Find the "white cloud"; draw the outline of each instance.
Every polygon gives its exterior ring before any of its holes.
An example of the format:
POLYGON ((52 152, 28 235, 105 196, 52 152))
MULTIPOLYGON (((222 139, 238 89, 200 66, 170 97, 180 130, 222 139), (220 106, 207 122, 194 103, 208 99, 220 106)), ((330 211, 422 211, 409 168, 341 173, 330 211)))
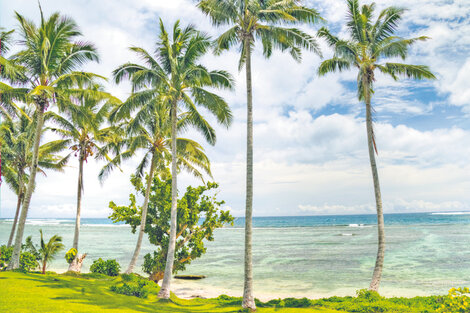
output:
MULTIPOLYGON (((302 63, 297 63, 287 54, 276 52, 270 60, 265 60, 258 48, 253 57, 255 140, 255 215, 274 215, 357 213, 373 212, 373 192, 367 153, 364 121, 361 114, 363 106, 357 101, 355 91, 345 85, 356 80, 354 71, 318 78, 316 74, 320 58, 307 52, 302 63), (333 114, 311 115, 311 111, 319 112, 329 106, 338 112, 333 114)), ((427 126, 427 132, 397 120, 379 119, 376 127, 379 152, 378 161, 385 212, 457 209, 467 209, 470 202, 468 173, 470 169, 470 131, 456 127, 444 128, 437 124, 427 126)), ((427 64, 438 74, 439 80, 432 83, 396 82, 378 75, 374 101, 379 116, 384 118, 393 113, 414 116, 431 113, 434 105, 443 105, 435 101, 427 103, 419 98, 415 88, 426 87, 446 98, 444 105, 461 106, 470 111, 470 96, 467 86, 470 79, 470 27, 467 22, 470 9, 470 2, 464 0, 444 1, 438 0, 398 1, 388 0, 377 2, 379 9, 391 5, 402 5, 409 8, 399 32, 405 36, 430 35, 433 39, 415 46, 408 62, 427 64)), ((43 8, 46 15, 57 9, 74 18, 81 27, 86 39, 96 43, 101 55, 101 64, 89 64, 86 69, 108 76, 115 67, 130 60, 138 61, 126 48, 132 45, 141 46, 152 52, 157 33, 157 17, 162 17, 168 26, 180 17, 183 26, 191 22, 214 36, 219 33, 189 0, 161 1, 55 1, 43 2, 43 8)), ((235 215, 242 215, 244 210, 246 113, 245 74, 237 70, 238 52, 234 50, 217 57, 209 55, 202 60, 208 67, 228 69, 234 76, 237 83, 236 91, 222 93, 233 107, 234 123, 228 131, 217 126, 218 142, 215 147, 204 146, 212 162, 214 177, 221 187, 220 194, 235 215)), ((46 178, 41 177, 32 204, 30 217, 74 216, 77 168, 74 159, 64 174, 52 173, 46 178)), ((126 164, 121 174, 118 170, 101 187, 96 178, 101 165, 91 161, 86 165, 83 210, 84 217, 107 216, 109 200, 124 204, 132 190, 128 179, 137 161, 126 164)), ((344 0, 312 1, 328 21, 330 26, 346 35, 343 23, 346 8, 344 0)), ((0 19, 6 28, 17 25, 12 15, 15 10, 37 21, 39 16, 37 7, 26 0, 2 3, 0 19)), ((3 185, 1 216, 12 216, 16 203, 15 196, 3 185)), ((107 86, 112 93, 124 99, 130 90, 127 84, 117 86, 111 83, 107 86)), ((198 182, 184 173, 180 178, 181 186, 198 182)), ((201 141, 201 136, 189 130, 187 136, 201 141)), ((331 51, 321 42, 325 56, 331 56, 331 51)))

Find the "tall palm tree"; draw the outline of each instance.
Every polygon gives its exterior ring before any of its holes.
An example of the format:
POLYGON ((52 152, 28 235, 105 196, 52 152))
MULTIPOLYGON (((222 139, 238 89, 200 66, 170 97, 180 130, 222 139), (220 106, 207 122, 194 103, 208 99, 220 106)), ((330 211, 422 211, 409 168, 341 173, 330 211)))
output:
POLYGON ((42 268, 42 274, 45 274, 46 268, 48 263, 55 257, 57 253, 64 249, 64 245, 62 243, 62 237, 57 235, 52 236, 47 243, 44 241, 42 229, 40 229, 40 246, 38 251, 41 258, 42 268))
MULTIPOLYGON (((0 26, 0 78, 6 80, 15 81, 18 83, 26 83, 26 78, 23 74, 24 68, 15 61, 10 58, 5 57, 5 54, 9 52, 11 48, 12 37, 14 30, 9 31, 5 31, 0 26)), ((19 113, 21 113, 27 116, 11 99, 0 99, 0 122, 2 117, 8 118, 19 113)))
POLYGON ((59 13, 52 14, 48 19, 44 18, 41 9, 41 18, 38 26, 16 12, 16 17, 19 25, 18 30, 22 38, 21 43, 23 49, 10 58, 19 66, 22 66, 24 81, 22 85, 16 86, 17 81, 10 79, 12 86, 0 81, 0 103, 7 103, 17 101, 34 105, 37 117, 35 136, 33 142, 33 153, 32 166, 19 220, 11 262, 9 264, 8 269, 15 269, 19 267, 19 259, 25 223, 34 187, 37 170, 40 140, 44 122, 44 114, 50 105, 56 104, 60 109, 71 102, 70 96, 87 95, 91 97, 104 96, 103 92, 86 89, 78 86, 85 86, 99 75, 80 71, 75 71, 88 61, 98 61, 98 56, 95 47, 91 44, 78 39, 81 35, 77 25, 71 18, 61 17, 59 13))
MULTIPOLYGON (((134 101, 145 101, 140 104, 138 111, 135 115, 128 123, 125 131, 129 136, 125 139, 128 150, 121 154, 121 159, 125 159, 133 157, 137 150, 143 150, 145 153, 136 170, 136 176, 140 178, 143 176, 145 170, 149 165, 149 170, 147 178, 147 184, 141 216, 141 222, 136 246, 129 265, 126 271, 127 274, 132 273, 135 266, 141 249, 142 241, 145 229, 148 206, 151 187, 154 175, 166 169, 167 164, 171 162, 171 129, 170 108, 161 101, 161 95, 157 95, 157 98, 146 99, 139 96, 146 90, 132 94, 129 98, 122 106, 118 107, 114 118, 125 119, 130 117, 121 114, 124 112, 129 112, 126 106, 130 105, 134 101)), ((202 179, 203 175, 199 169, 210 175, 210 163, 202 148, 197 142, 184 138, 177 138, 177 162, 178 168, 184 168, 197 177, 202 179)), ((103 180, 114 166, 118 162, 110 162, 103 169, 99 175, 103 180)), ((186 125, 189 120, 188 115, 184 115, 178 119, 178 130, 186 125)))
POLYGON ((301 0, 267 0, 263 1, 255 0, 202 0, 197 4, 204 14, 209 16, 213 24, 218 27, 222 25, 230 25, 229 29, 222 34, 216 41, 216 53, 238 46, 240 51, 239 70, 245 66, 246 74, 247 104, 247 147, 246 192, 245 235, 245 262, 243 308, 256 309, 253 292, 252 253, 252 223, 253 189, 253 105, 252 82, 251 57, 256 41, 260 41, 263 48, 263 55, 268 59, 271 55, 273 49, 287 50, 295 60, 300 61, 302 48, 312 51, 320 55, 320 51, 317 43, 313 37, 296 28, 286 28, 285 24, 316 23, 321 19, 319 14, 316 10, 303 6, 301 0))
MULTIPOLYGON (((114 129, 105 125, 111 105, 110 102, 103 102, 107 99, 99 99, 94 96, 92 97, 82 96, 65 107, 61 115, 52 113, 54 122, 59 125, 59 128, 51 128, 53 132, 59 134, 67 143, 74 154, 78 159, 79 169, 78 174, 76 215, 75 228, 73 242, 73 248, 78 251, 80 229, 81 213, 82 194, 84 190, 83 177, 84 164, 87 163, 89 157, 95 155, 95 158, 110 160, 104 148, 104 144, 115 136, 114 129)), ((98 90, 102 90, 101 86, 94 86, 89 89, 98 90)), ((68 270, 72 270, 71 266, 68 270)))
MULTIPOLYGON (((2 140, 4 161, 1 174, 5 177, 6 182, 17 195, 17 205, 14 219, 7 246, 10 247, 15 233, 20 209, 24 199, 25 190, 32 164, 32 144, 35 133, 35 116, 30 117, 26 114, 31 112, 25 108, 21 110, 26 113, 19 116, 19 120, 6 119, 0 126, 0 132, 2 140)), ((46 169, 62 171, 69 157, 62 158, 57 154, 66 148, 66 143, 62 140, 55 140, 39 146, 38 167, 38 172, 45 174, 46 169)), ((50 115, 46 114, 46 120, 50 115)))
POLYGON ((134 91, 141 91, 128 106, 128 110, 137 107, 146 99, 156 98, 160 95, 163 102, 169 107, 171 119, 172 199, 169 245, 166 262, 165 274, 160 292, 159 297, 168 299, 170 295, 170 288, 171 276, 174 260, 177 220, 177 214, 176 210, 177 200, 177 109, 182 106, 188 113, 188 124, 196 127, 205 137, 210 144, 215 144, 216 138, 215 131, 197 110, 197 105, 204 107, 214 115, 218 122, 228 127, 232 118, 231 111, 224 99, 205 88, 232 88, 232 76, 224 71, 209 71, 202 65, 197 63, 203 55, 207 53, 211 45, 210 39, 206 34, 199 32, 192 26, 181 28, 178 20, 173 26, 173 34, 171 35, 167 32, 161 19, 160 21, 160 32, 155 51, 155 58, 142 48, 130 48, 141 57, 146 64, 142 65, 128 63, 121 66, 114 71, 115 81, 118 83, 126 77, 130 77, 134 91), (137 102, 138 98, 143 99, 137 102))
POLYGON ((347 0, 348 11, 347 20, 347 27, 350 35, 350 39, 341 39, 331 34, 329 30, 325 28, 320 29, 318 34, 325 39, 334 50, 334 56, 330 59, 323 61, 318 70, 319 75, 324 75, 330 72, 347 70, 354 66, 358 70, 357 81, 358 98, 366 104, 366 125, 369 156, 374 186, 378 226, 378 251, 370 289, 377 291, 379 287, 382 273, 385 251, 385 231, 380 186, 374 151, 377 152, 373 126, 372 108, 371 99, 376 70, 397 80, 399 75, 413 79, 435 79, 435 77, 427 66, 385 62, 381 63, 382 59, 397 57, 405 60, 410 46, 417 42, 425 40, 429 37, 420 37, 407 39, 393 35, 405 10, 397 7, 389 7, 381 11, 378 17, 374 22, 372 19, 375 7, 375 3, 364 5, 360 8, 358 0, 347 0))

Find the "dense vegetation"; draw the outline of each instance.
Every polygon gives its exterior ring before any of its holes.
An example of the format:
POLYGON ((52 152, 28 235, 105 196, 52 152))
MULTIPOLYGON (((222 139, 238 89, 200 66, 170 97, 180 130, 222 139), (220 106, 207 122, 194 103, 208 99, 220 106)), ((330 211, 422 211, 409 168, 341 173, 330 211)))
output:
MULTIPOLYGON (((10 312, 94 312, 106 310, 117 312, 245 312, 239 309, 242 301, 242 297, 231 297, 222 295, 214 299, 203 299, 183 300, 172 295, 170 301, 158 300, 157 295, 159 291, 158 285, 135 274, 129 275, 125 274, 113 278, 98 274, 77 274, 73 273, 60 275, 50 273, 46 275, 17 273, 13 272, 1 272, 0 277, 0 288, 2 292, 0 299, 0 308, 10 312)), ((383 298, 373 291, 361 290, 356 297, 334 297, 316 300, 288 298, 263 302, 256 299, 257 312, 279 312, 283 313, 304 312, 330 313, 347 312, 372 313, 378 312, 421 313, 445 313, 466 312, 470 311, 470 305, 459 293, 469 291, 453 289, 448 296, 437 296, 406 298, 383 298)))
MULTIPOLYGON (((147 196, 149 197, 146 224, 142 227, 149 238, 150 243, 156 246, 156 252, 145 254, 142 270, 149 275, 151 280, 157 282, 163 278, 169 241, 172 194, 172 177, 167 173, 163 172, 161 177, 154 176, 150 188, 144 185, 140 177, 133 177, 131 181, 137 193, 129 195, 130 202, 129 206, 118 206, 113 202, 109 203, 112 210, 110 217, 114 222, 124 222, 132 227, 132 232, 136 231, 137 227, 141 226, 141 215, 144 210, 135 203, 137 195, 145 195, 149 189, 147 196)), ((172 268, 173 274, 183 270, 195 259, 200 257, 207 251, 203 241, 214 241, 213 233, 215 229, 233 222, 233 218, 229 212, 221 209, 224 201, 217 200, 216 196, 218 184, 208 182, 204 185, 195 188, 190 186, 186 188, 186 192, 177 202, 177 228, 174 264, 172 268)))
MULTIPOLYGON (((316 10, 308 7, 301 0, 200 0, 196 5, 211 21, 215 27, 229 27, 215 40, 192 26, 185 26, 178 21, 169 27, 160 19, 158 36, 152 53, 141 47, 129 48, 142 59, 140 64, 126 63, 118 66, 112 74, 115 84, 129 79, 132 87, 130 96, 124 100, 117 99, 102 88, 106 78, 98 74, 82 71, 86 63, 100 61, 95 45, 84 40, 78 26, 73 20, 55 12, 46 18, 40 7, 40 21, 37 25, 19 13, 15 14, 18 25, 15 33, 9 30, 0 32, 0 116, 4 119, 0 128, 0 141, 4 163, 2 176, 17 196, 17 209, 9 241, 0 251, 0 267, 27 272, 39 268, 45 275, 48 263, 64 248, 60 235, 53 235, 47 243, 41 231, 40 245, 35 247, 30 237, 23 245, 23 236, 32 195, 36 187, 36 174, 49 169, 62 170, 72 154, 78 158, 78 172, 76 222, 72 250, 65 256, 71 271, 79 272, 85 254, 78 254, 84 167, 90 157, 107 161, 99 175, 101 180, 125 161, 136 157, 139 152, 144 152, 132 180, 138 194, 144 197, 143 204, 139 206, 133 193, 130 206, 110 205, 113 210, 111 217, 114 221, 123 221, 132 226, 134 232, 139 228, 137 243, 126 273, 132 273, 140 252, 143 235, 147 234, 157 250, 145 256, 144 270, 154 282, 163 279, 162 289, 136 276, 122 276, 109 288, 110 280, 94 280, 96 294, 104 287, 120 294, 147 298, 158 294, 159 298, 170 299, 171 276, 205 252, 204 240, 213 240, 213 230, 233 221, 230 214, 219 209, 223 202, 205 193, 218 187, 214 182, 194 188, 190 186, 179 200, 177 193, 177 176, 183 169, 202 179, 207 175, 211 178, 210 161, 200 143, 178 136, 184 129, 193 128, 211 145, 216 143, 216 131, 199 109, 211 114, 217 123, 229 127, 233 118, 230 106, 218 93, 222 89, 232 90, 235 82, 230 73, 221 69, 211 70, 199 62, 202 58, 212 52, 218 54, 237 46, 240 52, 239 69, 245 68, 247 100, 247 136, 244 293, 242 299, 222 296, 215 300, 200 300, 199 304, 212 310, 242 305, 246 309, 265 311, 282 308, 303 308, 313 311, 344 310, 354 312, 404 312, 465 311, 468 307, 465 289, 451 290, 450 296, 407 299, 384 299, 374 292, 379 288, 385 252, 385 237, 379 177, 375 159, 376 139, 374 134, 372 97, 376 70, 384 73, 396 80, 401 76, 412 79, 435 79, 427 66, 385 62, 391 58, 407 59, 409 46, 428 37, 404 38, 394 36, 405 9, 395 7, 386 8, 373 20, 375 4, 359 6, 359 0, 347 0, 348 12, 345 20, 349 38, 341 39, 324 27, 318 33, 334 51, 333 57, 322 62, 318 70, 319 75, 353 68, 358 70, 357 83, 358 98, 365 103, 369 156, 373 178, 379 230, 377 259, 369 291, 360 291, 357 297, 334 298, 319 300, 297 299, 273 300, 267 303, 256 301, 253 289, 252 248, 253 158, 253 105, 251 61, 253 50, 259 45, 268 59, 275 49, 287 52, 300 63, 303 49, 321 55, 316 36, 297 28, 306 24, 315 25, 322 19, 316 10), (46 130, 61 136, 60 140, 41 143, 46 130), (15 53, 8 55, 16 42, 15 53), (67 147, 72 152, 62 156, 67 147), (15 34, 22 40, 13 42, 15 34)), ((121 266, 112 260, 104 261, 100 259, 94 262, 90 270, 98 275, 118 276, 121 266)), ((2 288, 11 294, 28 284, 26 276, 11 273, 3 275, 9 283, 2 288)), ((46 276, 37 280, 46 283, 63 282, 73 294, 82 283, 77 273, 77 282, 67 277, 46 276)), ((50 299, 42 298, 39 310, 51 310, 50 299)), ((16 306, 27 305, 27 301, 4 304, 16 306)), ((85 287, 80 287, 84 298, 87 292, 85 287)))

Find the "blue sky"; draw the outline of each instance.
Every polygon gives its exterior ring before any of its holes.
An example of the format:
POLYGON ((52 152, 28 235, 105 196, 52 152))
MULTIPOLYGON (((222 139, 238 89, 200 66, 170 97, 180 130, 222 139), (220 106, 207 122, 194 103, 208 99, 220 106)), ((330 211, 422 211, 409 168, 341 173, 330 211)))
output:
MULTIPOLYGON (((302 63, 294 62, 288 54, 276 52, 269 61, 263 58, 260 50, 255 50, 253 61, 255 140, 255 189, 254 214, 259 216, 374 213, 374 202, 366 143, 363 105, 356 98, 354 71, 320 78, 315 74, 321 58, 310 53, 304 53, 302 63)), ((401 81, 397 82, 378 74, 373 102, 376 109, 376 129, 379 152, 378 161, 385 212, 450 211, 470 210, 470 87, 470 2, 466 0, 445 1, 441 0, 377 1, 377 11, 394 4, 408 9, 397 33, 405 38, 426 35, 433 38, 414 46, 407 62, 429 65, 439 79, 432 82, 401 81)), ((108 76, 115 67, 127 61, 138 61, 125 47, 135 45, 151 50, 157 35, 157 18, 161 17, 168 26, 178 19, 184 24, 192 23, 214 36, 223 31, 212 28, 207 18, 194 7, 194 2, 183 0, 161 1, 146 0, 100 1, 66 1, 50 0, 41 4, 46 15, 58 10, 76 20, 86 39, 95 43, 101 54, 101 64, 89 64, 85 69, 108 76)), ((227 69, 236 77, 236 91, 222 93, 232 107, 235 119, 229 131, 218 127, 218 143, 213 147, 204 144, 212 162, 214 178, 220 185, 220 196, 237 217, 244 214, 245 108, 245 87, 244 72, 237 71, 238 53, 234 50, 217 57, 208 54, 202 61, 211 69, 227 69)), ((53 173, 39 179, 38 189, 33 198, 30 217, 74 217, 77 168, 77 160, 72 160, 64 175, 53 173)), ((95 179, 102 164, 89 161, 85 174, 84 217, 106 217, 109 213, 108 202, 127 203, 127 196, 131 190, 128 178, 138 162, 133 160, 111 176, 103 187, 95 179)), ((343 0, 308 1, 309 5, 319 10, 333 31, 343 37, 348 37, 343 23, 346 7, 343 0)), ((36 21, 40 18, 37 7, 27 0, 1 2, 0 25, 7 28, 15 28, 14 10, 36 21)), ((12 217, 15 203, 14 194, 3 185, 1 217, 12 217)), ((116 85, 109 83, 107 88, 124 101, 130 91, 128 84, 116 85)), ((180 191, 185 185, 199 183, 194 179, 182 173, 180 191)), ((333 54, 320 39, 325 58, 333 54)), ((198 135, 190 131, 187 136, 203 141, 198 135)), ((319 26, 309 27, 304 29, 313 34, 319 26)))

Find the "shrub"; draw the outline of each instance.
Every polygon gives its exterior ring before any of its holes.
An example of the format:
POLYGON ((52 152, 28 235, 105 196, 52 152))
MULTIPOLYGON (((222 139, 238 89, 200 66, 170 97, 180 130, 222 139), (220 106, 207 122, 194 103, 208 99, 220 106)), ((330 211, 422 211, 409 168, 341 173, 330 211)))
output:
POLYGON ((25 252, 21 253, 20 258, 19 270, 23 272, 29 272, 34 269, 38 267, 39 265, 36 258, 36 255, 33 254, 29 252, 25 252))
POLYGON ((468 287, 463 288, 450 288, 448 295, 443 302, 437 312, 448 313, 463 313, 470 312, 470 299, 469 297, 470 291, 468 287))
POLYGON ((152 281, 149 281, 135 274, 122 274, 121 277, 123 284, 122 285, 116 284, 110 287, 110 290, 116 293, 131 296, 142 298, 147 298, 151 291, 154 291, 155 295, 158 291, 158 285, 152 281))
POLYGON ((65 258, 68 264, 71 264, 75 258, 78 252, 77 253, 77 249, 73 248, 72 248, 65 254, 65 258))
POLYGON ((105 274, 106 273, 106 269, 105 266, 106 262, 100 258, 97 260, 93 261, 93 263, 90 267, 90 272, 95 273, 105 274))
POLYGON ((375 302, 380 300, 384 298, 382 297, 381 297, 377 291, 374 291, 366 289, 361 289, 356 292, 358 301, 359 300, 365 300, 371 302, 375 302))
POLYGON ((124 284, 120 286, 116 285, 111 286, 110 290, 116 293, 131 296, 135 296, 141 298, 147 298, 149 294, 149 290, 145 288, 147 285, 143 283, 139 282, 137 285, 125 283, 124 284))
POLYGON ((106 275, 111 276, 118 276, 121 268, 118 262, 114 259, 109 259, 111 260, 107 260, 105 264, 106 271, 106 275))
POLYGON ((4 245, 0 246, 0 270, 1 270, 5 269, 11 258, 13 251, 13 247, 8 247, 4 245))
POLYGON ((99 259, 94 261, 89 270, 93 273, 97 273, 104 274, 108 276, 117 276, 119 273, 121 267, 117 261, 113 259, 105 261, 103 259, 99 258, 99 259))

